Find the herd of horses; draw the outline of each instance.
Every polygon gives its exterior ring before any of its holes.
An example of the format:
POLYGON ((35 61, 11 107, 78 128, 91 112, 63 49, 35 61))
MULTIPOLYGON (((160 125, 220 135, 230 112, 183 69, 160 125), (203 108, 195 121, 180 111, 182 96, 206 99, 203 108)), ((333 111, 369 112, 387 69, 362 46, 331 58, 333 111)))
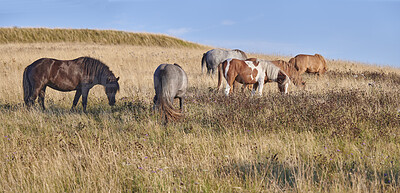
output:
MULTIPOLYGON (((239 83, 243 84, 242 91, 247 87, 252 89, 252 95, 257 93, 262 96, 263 85, 268 82, 277 82, 280 92, 284 94, 288 93, 288 85, 292 82, 297 86, 301 88, 305 88, 305 84, 300 75, 304 73, 315 73, 319 75, 324 74, 327 70, 326 60, 320 54, 310 55, 299 54, 287 62, 282 60, 271 61, 255 58, 248 58, 244 52, 238 49, 232 50, 213 49, 203 54, 201 66, 203 71, 205 66, 207 69, 207 74, 214 74, 218 69, 218 91, 222 86, 223 76, 226 82, 225 95, 231 94, 235 86, 239 83)), ((71 110, 75 109, 79 99, 82 95, 82 102, 83 110, 86 114, 87 100, 89 90, 96 85, 103 85, 110 105, 115 105, 115 95, 120 89, 117 77, 113 73, 106 64, 96 59, 88 57, 81 57, 73 60, 60 60, 48 58, 42 58, 37 60, 25 68, 23 75, 23 79, 24 101, 27 107, 32 106, 37 98, 39 103, 43 110, 45 109, 44 103, 46 87, 49 87, 62 92, 76 91, 71 110)), ((180 65, 176 64, 162 64, 158 66, 153 75, 155 94, 153 101, 155 110, 159 111, 166 122, 180 120, 183 116, 183 105, 188 85, 188 78, 186 73, 180 65), (179 109, 173 108, 173 102, 175 98, 179 99, 179 109)))

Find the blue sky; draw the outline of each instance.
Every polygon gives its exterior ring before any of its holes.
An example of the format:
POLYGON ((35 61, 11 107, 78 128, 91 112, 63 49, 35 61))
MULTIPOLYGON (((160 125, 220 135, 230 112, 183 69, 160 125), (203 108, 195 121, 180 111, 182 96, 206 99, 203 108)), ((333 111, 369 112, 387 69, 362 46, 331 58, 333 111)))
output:
POLYGON ((371 64, 386 65, 400 67, 400 0, 279 0, 274 1, 262 0, 249 0, 245 1, 229 0, 86 0, 0 0, 0 27, 33 27, 66 28, 110 29, 134 32, 146 32, 167 34, 193 42, 219 47, 230 48, 238 48, 248 52, 284 55, 292 56, 301 53, 311 54, 319 53, 330 59, 340 59, 363 62, 371 64))

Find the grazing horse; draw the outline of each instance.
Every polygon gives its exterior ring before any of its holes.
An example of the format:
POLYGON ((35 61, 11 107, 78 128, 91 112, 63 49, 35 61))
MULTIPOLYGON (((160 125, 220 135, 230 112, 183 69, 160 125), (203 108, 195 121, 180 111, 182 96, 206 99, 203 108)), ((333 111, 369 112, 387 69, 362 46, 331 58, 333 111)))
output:
POLYGON ((225 95, 229 95, 232 91, 232 88, 234 81, 241 83, 245 86, 249 84, 254 84, 252 92, 253 96, 258 88, 258 93, 260 96, 262 95, 263 85, 267 82, 273 81, 278 83, 278 86, 281 93, 287 93, 287 89, 290 82, 290 78, 279 68, 272 63, 266 60, 260 60, 255 58, 251 58, 246 60, 230 59, 225 61, 218 67, 219 73, 218 90, 220 90, 222 80, 222 76, 224 76, 227 83, 225 91, 225 95))
POLYGON ((23 76, 24 102, 28 107, 32 106, 37 97, 40 105, 45 109, 44 103, 45 93, 47 86, 56 90, 66 92, 76 90, 76 92, 71 110, 75 108, 80 97, 82 96, 82 102, 83 110, 86 114, 87 99, 89 91, 94 85, 100 84, 105 87, 105 91, 109 101, 109 105, 113 106, 115 103, 115 96, 119 88, 118 80, 109 68, 109 67, 100 61, 89 57, 82 57, 72 60, 60 60, 48 58, 42 58, 37 60, 25 68, 23 76))
POLYGON ((304 89, 305 87, 305 82, 303 81, 301 76, 299 72, 295 67, 294 65, 285 61, 281 60, 270 61, 272 63, 278 67, 288 75, 290 79, 296 86, 301 88, 304 89))
MULTIPOLYGON (((284 73, 289 76, 290 80, 298 87, 302 88, 303 90, 305 87, 305 83, 297 70, 292 64, 282 60, 277 60, 273 61, 269 61, 272 63, 276 66, 280 68, 284 73)), ((244 90, 246 87, 244 84, 242 87, 242 92, 244 92, 244 90)), ((247 85, 249 89, 252 89, 252 86, 254 85, 247 85)), ((268 82, 273 82, 266 79, 265 81, 268 82)), ((235 85, 234 83, 234 87, 235 89, 235 85)), ((249 60, 251 60, 250 58, 249 60)))
POLYGON ((177 64, 160 64, 154 73, 154 83, 155 95, 153 100, 154 102, 154 108, 159 110, 163 119, 165 118, 166 122, 171 121, 169 120, 175 121, 181 119, 183 116, 183 103, 186 92, 188 85, 188 79, 186 74, 184 70, 177 64), (180 106, 180 110, 174 109, 173 105, 173 101, 175 98, 179 98, 180 106))
POLYGON ((217 49, 213 49, 203 54, 202 61, 202 74, 205 65, 207 68, 207 74, 210 74, 210 70, 212 73, 212 75, 215 75, 215 71, 222 62, 229 58, 234 58, 243 60, 247 59, 247 55, 242 51, 238 49, 230 50, 217 49))
POLYGON ((327 70, 327 66, 326 61, 323 56, 319 55, 320 54, 311 55, 299 54, 289 60, 289 64, 290 63, 295 66, 295 67, 299 72, 300 75, 304 73, 304 72, 311 73, 315 73, 319 75, 323 75, 327 70))

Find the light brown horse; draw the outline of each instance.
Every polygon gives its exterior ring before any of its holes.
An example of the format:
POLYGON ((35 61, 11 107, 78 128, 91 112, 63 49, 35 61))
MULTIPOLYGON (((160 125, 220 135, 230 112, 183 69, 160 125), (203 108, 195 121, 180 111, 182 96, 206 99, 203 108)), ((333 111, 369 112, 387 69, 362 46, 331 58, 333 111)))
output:
POLYGON ((23 76, 24 102, 28 107, 32 106, 37 97, 39 97, 38 101, 44 110, 45 109, 44 102, 46 88, 49 87, 59 91, 63 91, 64 92, 76 90, 76 92, 71 110, 76 106, 79 99, 82 95, 82 101, 83 111, 86 112, 87 100, 89 90, 95 85, 100 84, 104 86, 109 102, 111 106, 115 104, 115 95, 119 89, 118 78, 108 69, 110 68, 100 61, 89 57, 81 57, 73 60, 60 60, 48 58, 42 58, 37 60, 25 68, 23 76))
POLYGON ((299 71, 300 75, 304 73, 304 72, 311 73, 315 73, 319 75, 323 75, 327 70, 327 66, 326 61, 323 56, 319 55, 320 54, 311 55, 299 54, 289 60, 289 64, 290 63, 295 66, 295 68, 299 71))
POLYGON ((256 59, 257 58, 251 58, 246 60, 230 59, 226 60, 220 64, 218 68, 219 72, 218 89, 220 91, 222 80, 222 76, 224 76, 227 84, 226 83, 225 95, 229 95, 232 91, 232 87, 235 81, 244 84, 245 86, 249 84, 254 84, 252 92, 252 95, 254 95, 257 89, 259 95, 262 95, 263 86, 266 82, 270 81, 277 82, 279 88, 282 93, 287 93, 287 87, 290 82, 290 78, 280 69, 269 61, 256 59))
POLYGON ((277 60, 273 61, 270 61, 282 70, 288 75, 290 79, 294 84, 295 85, 303 89, 305 88, 305 82, 303 81, 301 76, 299 72, 295 67, 294 65, 288 62, 281 60, 277 60))

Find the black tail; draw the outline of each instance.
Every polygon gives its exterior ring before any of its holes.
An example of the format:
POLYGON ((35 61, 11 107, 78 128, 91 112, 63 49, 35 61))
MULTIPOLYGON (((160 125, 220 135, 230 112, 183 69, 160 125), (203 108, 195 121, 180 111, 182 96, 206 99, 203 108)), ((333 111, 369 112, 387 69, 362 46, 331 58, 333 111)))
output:
POLYGON ((24 101, 27 106, 32 106, 30 105, 34 102, 29 99, 31 96, 33 92, 33 88, 29 79, 28 72, 28 68, 29 67, 25 68, 23 75, 23 81, 24 97, 24 101))
POLYGON ((204 66, 206 66, 206 57, 207 53, 204 53, 202 59, 202 66, 201 64, 202 70, 202 75, 203 73, 204 66))

